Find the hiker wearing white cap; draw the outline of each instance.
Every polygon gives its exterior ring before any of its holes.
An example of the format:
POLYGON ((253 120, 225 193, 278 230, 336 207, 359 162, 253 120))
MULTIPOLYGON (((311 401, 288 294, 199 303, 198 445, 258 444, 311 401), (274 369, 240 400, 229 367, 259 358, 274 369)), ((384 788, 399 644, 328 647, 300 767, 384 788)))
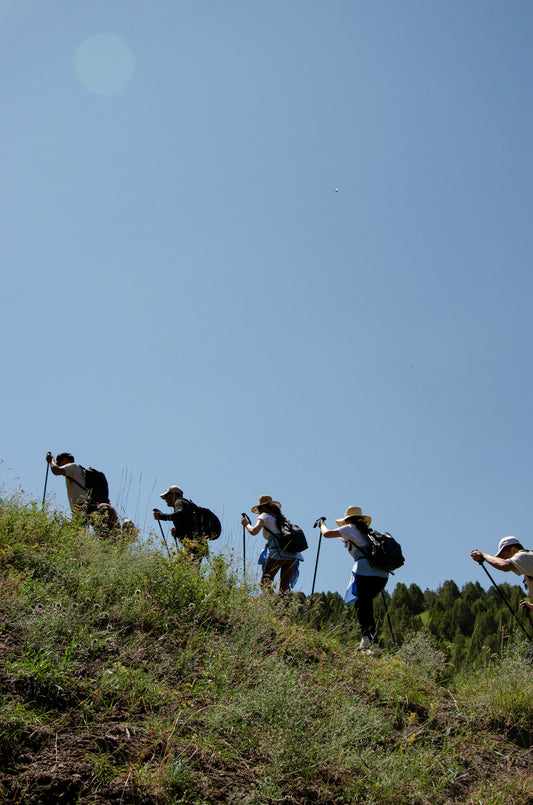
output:
POLYGON ((281 595, 288 592, 299 561, 303 561, 302 553, 288 553, 281 550, 278 541, 285 518, 281 511, 281 503, 273 500, 270 495, 261 495, 257 504, 251 508, 251 512, 258 515, 256 524, 252 526, 245 515, 241 518, 241 523, 252 536, 257 536, 263 528, 267 542, 267 551, 260 583, 263 593, 269 592, 277 572, 281 570, 280 577, 279 595, 281 595))
POLYGON ((373 643, 373 650, 380 650, 376 640, 376 627, 373 610, 373 599, 384 590, 389 576, 388 572, 372 566, 365 554, 365 550, 370 548, 369 532, 372 518, 363 514, 361 508, 357 506, 349 506, 346 511, 344 517, 336 519, 338 529, 329 529, 323 520, 319 521, 322 534, 325 538, 336 538, 342 541, 355 561, 353 566, 349 585, 346 591, 344 600, 347 605, 352 603, 355 605, 362 634, 362 639, 357 649, 363 651, 370 651, 373 643))
POLYGON ((186 557, 200 566, 203 557, 207 556, 209 551, 207 539, 205 535, 198 533, 195 521, 193 509, 197 507, 183 497, 183 491, 179 486, 171 485, 160 496, 173 511, 169 514, 165 514, 155 507, 153 513, 154 519, 173 522, 171 533, 177 545, 179 540, 186 557))
MULTIPOLYGON (((529 597, 533 600, 533 551, 526 550, 518 539, 512 536, 508 536, 501 539, 499 543, 497 552, 495 556, 476 550, 471 551, 471 556, 476 562, 481 563, 485 561, 496 569, 506 572, 512 571, 518 575, 524 575, 528 590, 529 597)), ((519 605, 522 611, 529 612, 533 611, 533 603, 523 600, 519 605)))

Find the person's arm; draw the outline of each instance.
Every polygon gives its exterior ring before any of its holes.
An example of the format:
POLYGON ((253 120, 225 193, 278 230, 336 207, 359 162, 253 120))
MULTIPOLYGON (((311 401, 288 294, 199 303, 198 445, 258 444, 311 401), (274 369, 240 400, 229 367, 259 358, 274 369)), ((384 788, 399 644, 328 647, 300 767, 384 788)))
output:
POLYGON ((154 519, 158 520, 167 521, 171 521, 173 518, 174 514, 166 514, 155 508, 153 511, 154 519))
POLYGON ((241 524, 246 526, 246 528, 250 535, 255 536, 260 532, 263 527, 263 521, 259 518, 258 518, 255 526, 253 526, 249 523, 247 518, 243 517, 241 519, 241 524))
POLYGON ((341 536, 337 529, 329 529, 326 525, 324 521, 320 521, 320 528, 322 535, 326 538, 340 538, 341 536))
POLYGON ((475 562, 481 563, 485 561, 492 566, 497 569, 505 572, 514 571, 513 564, 508 560, 507 560, 487 554, 478 550, 472 550, 471 555, 475 562))
POLYGON ((533 612, 533 603, 527 602, 529 601, 521 600, 519 604, 521 610, 528 613, 533 612))

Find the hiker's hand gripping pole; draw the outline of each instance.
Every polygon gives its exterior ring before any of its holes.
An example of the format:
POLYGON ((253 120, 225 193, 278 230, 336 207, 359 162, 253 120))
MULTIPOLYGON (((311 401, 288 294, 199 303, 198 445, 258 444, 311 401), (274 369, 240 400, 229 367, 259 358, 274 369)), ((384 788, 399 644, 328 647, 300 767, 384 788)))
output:
MULTIPOLYGON (((317 554, 313 579, 311 594, 312 597, 314 593, 316 577, 318 565, 320 550, 322 535, 322 531, 320 530, 319 542, 318 543, 317 554)), ((326 517, 320 517, 316 519, 314 525, 313 523, 313 528, 320 527, 321 523, 326 521, 326 517)))

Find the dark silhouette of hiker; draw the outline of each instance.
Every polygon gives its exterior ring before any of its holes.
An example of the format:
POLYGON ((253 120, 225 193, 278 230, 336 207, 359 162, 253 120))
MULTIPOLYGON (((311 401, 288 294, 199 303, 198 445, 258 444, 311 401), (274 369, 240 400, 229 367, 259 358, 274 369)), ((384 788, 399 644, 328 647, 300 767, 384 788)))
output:
POLYGON ((173 525, 171 533, 178 547, 178 541, 181 546, 181 553, 189 560, 200 566, 202 559, 208 555, 209 551, 207 535, 203 533, 199 525, 196 515, 198 508, 193 502, 184 498, 182 489, 178 486, 172 484, 160 496, 173 511, 169 514, 164 514, 157 508, 153 510, 155 520, 172 521, 173 525))

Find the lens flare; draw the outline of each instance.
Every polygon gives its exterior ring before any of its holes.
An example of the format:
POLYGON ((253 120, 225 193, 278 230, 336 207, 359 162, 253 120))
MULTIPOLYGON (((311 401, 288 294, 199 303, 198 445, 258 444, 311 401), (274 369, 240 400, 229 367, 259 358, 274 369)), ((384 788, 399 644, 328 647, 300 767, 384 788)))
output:
POLYGON ((74 59, 74 69, 82 85, 90 92, 105 96, 114 96, 126 89, 132 78, 135 66, 133 53, 123 38, 111 33, 101 33, 90 37, 81 42, 76 51, 74 59))

